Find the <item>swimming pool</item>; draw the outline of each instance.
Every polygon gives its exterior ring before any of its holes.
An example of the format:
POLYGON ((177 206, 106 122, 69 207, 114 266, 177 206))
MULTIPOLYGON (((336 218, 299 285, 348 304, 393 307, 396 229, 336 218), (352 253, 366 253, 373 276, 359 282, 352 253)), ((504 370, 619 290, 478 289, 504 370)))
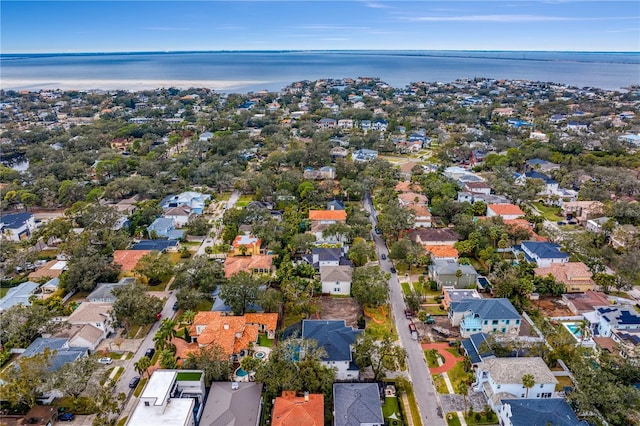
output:
POLYGON ((241 367, 236 370, 235 375, 238 377, 244 377, 248 375, 248 372, 244 370, 241 367))
POLYGON ((580 329, 580 324, 571 322, 564 322, 563 324, 568 331, 573 335, 576 340, 580 340, 582 337, 582 333, 580 329))
POLYGON ((264 359, 266 357, 266 353, 263 351, 258 351, 254 353, 254 358, 259 359, 264 359))

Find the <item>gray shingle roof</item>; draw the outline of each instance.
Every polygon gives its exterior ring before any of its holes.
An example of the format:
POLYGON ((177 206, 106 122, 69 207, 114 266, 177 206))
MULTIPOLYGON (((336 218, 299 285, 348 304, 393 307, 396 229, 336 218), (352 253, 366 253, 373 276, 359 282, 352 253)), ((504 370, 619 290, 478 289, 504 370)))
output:
POLYGON ((350 266, 322 266, 320 268, 321 282, 351 282, 353 270, 350 266))
POLYGON ((39 354, 44 353, 45 349, 49 349, 52 354, 49 359, 50 363, 48 370, 55 371, 67 363, 72 362, 84 356, 88 353, 88 348, 76 347, 68 348, 68 339, 64 338, 45 338, 39 337, 29 346, 21 356, 26 357, 30 357, 39 354))
POLYGON ((335 383, 333 387, 334 399, 334 426, 359 426, 362 424, 384 424, 381 405, 380 394, 377 383, 335 383))
POLYGON ((7 293, 0 301, 0 311, 8 309, 15 305, 22 304, 26 306, 32 305, 30 304, 29 299, 31 296, 40 285, 40 284, 29 281, 27 281, 15 287, 9 289, 7 293))
POLYGON ((520 315, 507 298, 498 298, 496 299, 483 299, 479 300, 473 299, 469 299, 458 302, 452 302, 450 306, 453 312, 462 312, 471 311, 475 316, 481 320, 506 319, 520 319, 520 315))
POLYGON ((479 370, 488 372, 492 380, 497 384, 521 384, 523 375, 532 374, 536 384, 542 384, 559 383, 542 358, 538 357, 522 357, 520 358, 496 358, 485 360, 478 366, 479 370))
POLYGON ((347 327, 344 320, 304 320, 302 326, 302 339, 312 339, 317 341, 319 347, 323 347, 328 355, 322 360, 327 361, 351 361, 351 345, 353 345, 357 336, 362 333, 362 330, 353 329, 352 327, 347 327))
POLYGON ((506 399, 501 401, 510 405, 512 414, 511 421, 514 426, 545 426, 549 425, 558 426, 588 426, 587 422, 579 420, 571 409, 567 402, 560 398, 554 398, 550 399, 506 399))

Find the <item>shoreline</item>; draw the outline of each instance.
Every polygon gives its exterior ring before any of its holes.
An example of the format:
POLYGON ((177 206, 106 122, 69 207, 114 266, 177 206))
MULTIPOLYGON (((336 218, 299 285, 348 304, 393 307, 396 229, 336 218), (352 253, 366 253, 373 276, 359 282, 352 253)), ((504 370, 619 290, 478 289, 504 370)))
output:
POLYGON ((233 81, 229 80, 168 80, 160 79, 150 80, 126 79, 66 80, 49 81, 37 79, 32 80, 20 79, 3 79, 0 83, 0 90, 27 91, 54 90, 62 90, 66 91, 79 90, 83 91, 100 90, 110 91, 115 90, 135 91, 150 90, 173 87, 178 89, 201 88, 207 88, 218 91, 243 90, 249 88, 265 86, 271 87, 278 82, 265 80, 264 81, 242 80, 233 81))

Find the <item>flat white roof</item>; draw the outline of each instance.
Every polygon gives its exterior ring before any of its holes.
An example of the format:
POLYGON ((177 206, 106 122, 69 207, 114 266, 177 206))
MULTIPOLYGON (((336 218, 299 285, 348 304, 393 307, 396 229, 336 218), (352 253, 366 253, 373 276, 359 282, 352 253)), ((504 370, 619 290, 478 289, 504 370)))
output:
POLYGON ((52 265, 50 269, 53 270, 60 270, 65 268, 67 264, 67 262, 65 261, 59 261, 52 265))
POLYGON ((140 397, 141 398, 156 398, 156 405, 161 405, 166 398, 172 387, 176 379, 177 373, 175 370, 167 371, 160 370, 153 372, 140 397))
POLYGON ((129 426, 147 426, 151 425, 174 426, 183 426, 191 424, 191 419, 193 415, 194 399, 190 398, 172 398, 167 404, 165 408, 152 406, 148 407, 144 405, 143 401, 139 401, 127 424, 129 426))

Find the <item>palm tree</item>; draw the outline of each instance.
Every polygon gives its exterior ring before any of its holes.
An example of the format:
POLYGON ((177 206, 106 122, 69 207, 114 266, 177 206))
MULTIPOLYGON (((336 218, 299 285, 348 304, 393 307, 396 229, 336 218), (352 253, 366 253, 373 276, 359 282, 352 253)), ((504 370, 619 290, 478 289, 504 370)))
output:
POLYGON ((181 317, 181 321, 187 324, 192 324, 195 318, 196 312, 192 310, 187 310, 185 311, 184 311, 181 317))
POLYGON ((174 354, 171 350, 167 349, 163 349, 160 353, 159 362, 160 367, 164 369, 175 369, 177 366, 177 362, 174 354))
POLYGON ((522 383, 523 385, 526 389, 526 398, 528 398, 528 393, 529 389, 533 387, 535 384, 535 379, 533 375, 529 373, 522 376, 522 383))
POLYGON ((459 288, 459 281, 462 276, 462 272, 461 269, 457 269, 455 272, 455 275, 457 280, 456 284, 456 288, 459 288))
POLYGON ((167 348, 173 339, 176 335, 177 331, 175 329, 177 322, 176 320, 166 318, 163 319, 159 328, 156 334, 153 339, 157 348, 162 350, 167 348))
POLYGON ((468 396, 469 389, 466 383, 462 381, 461 381, 457 384, 456 388, 456 392, 462 395, 463 395, 464 405, 464 411, 468 410, 467 409, 467 394, 468 396))
POLYGON ((135 364, 134 362, 134 368, 139 375, 144 376, 144 375, 147 371, 151 365, 151 361, 149 357, 143 356, 143 357, 139 359, 135 364))

